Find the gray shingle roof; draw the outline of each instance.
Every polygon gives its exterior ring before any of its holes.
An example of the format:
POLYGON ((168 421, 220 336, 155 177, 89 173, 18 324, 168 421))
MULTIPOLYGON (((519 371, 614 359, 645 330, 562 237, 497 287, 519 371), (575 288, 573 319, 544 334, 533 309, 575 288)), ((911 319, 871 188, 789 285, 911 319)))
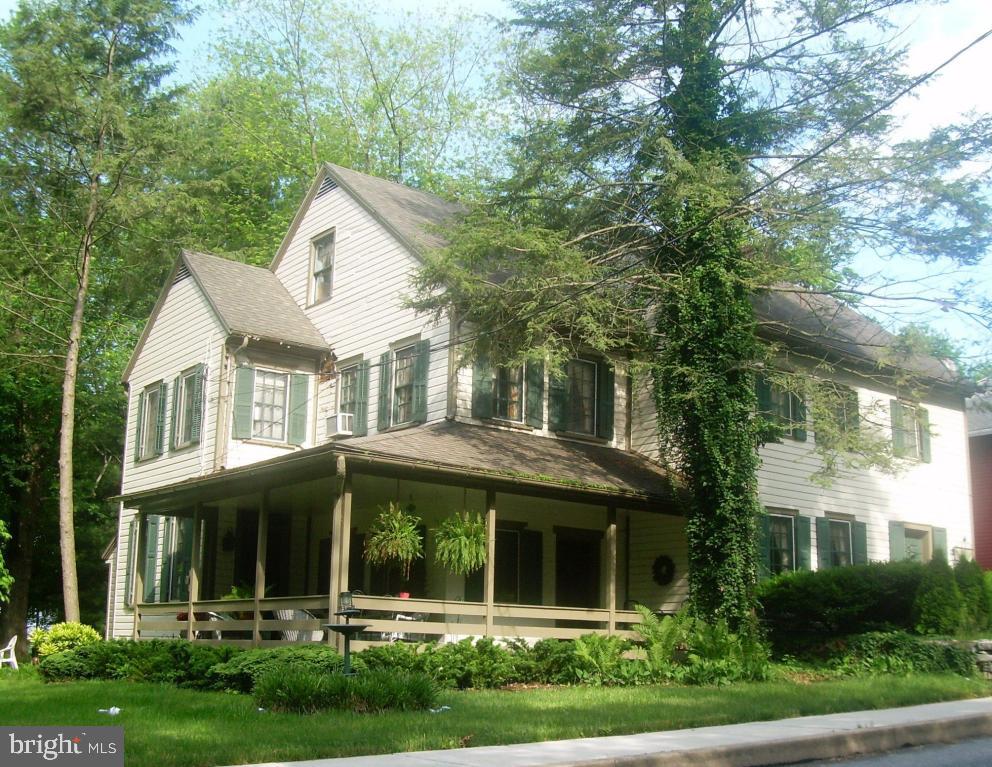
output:
POLYGON ((941 383, 954 385, 961 383, 961 376, 950 362, 920 354, 896 358, 892 351, 897 339, 878 324, 831 296, 785 289, 764 292, 755 297, 754 304, 762 335, 780 339, 788 345, 820 352, 849 361, 853 360, 879 367, 896 367, 941 383))
POLYGON ((434 195, 396 183, 328 163, 326 167, 328 172, 340 185, 346 189, 374 216, 409 246, 419 252, 443 246, 445 242, 435 229, 451 221, 455 216, 464 212, 464 208, 434 195))
POLYGON ((661 466, 639 455, 605 446, 552 439, 523 433, 449 421, 444 421, 406 430, 347 440, 336 444, 336 450, 413 460, 422 465, 470 470, 497 475, 538 480, 558 484, 609 490, 670 499, 674 493, 672 481, 661 466))
POLYGON ((986 394, 972 396, 966 401, 967 407, 967 419, 969 435, 973 437, 992 435, 992 394, 986 394))
POLYGON ((266 269, 207 254, 184 251, 183 259, 201 287, 229 334, 254 336, 261 339, 314 349, 329 349, 328 345, 273 272, 266 269))

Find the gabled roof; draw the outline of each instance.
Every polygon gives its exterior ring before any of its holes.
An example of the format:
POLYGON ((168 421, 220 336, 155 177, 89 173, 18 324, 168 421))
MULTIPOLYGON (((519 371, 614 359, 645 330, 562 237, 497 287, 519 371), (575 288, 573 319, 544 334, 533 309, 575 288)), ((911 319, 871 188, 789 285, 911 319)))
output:
POLYGON ((444 246, 445 242, 437 228, 449 223, 465 209, 461 205, 447 201, 435 195, 329 163, 325 163, 316 176, 288 231, 269 269, 274 271, 280 263, 306 212, 321 189, 327 190, 328 185, 342 188, 414 255, 420 257, 432 249, 444 246))
POLYGON ((788 286, 779 287, 756 295, 753 301, 761 335, 783 341, 786 345, 825 355, 837 361, 867 364, 874 368, 897 368, 944 385, 957 386, 962 385, 962 377, 951 362, 920 354, 898 357, 892 353, 898 339, 878 324, 831 296, 788 286))
POLYGON ((130 359, 122 378, 126 381, 130 374, 171 287, 180 278, 184 267, 196 282, 228 335, 248 336, 257 339, 313 351, 328 352, 330 347, 272 271, 208 254, 183 251, 177 259, 130 359))

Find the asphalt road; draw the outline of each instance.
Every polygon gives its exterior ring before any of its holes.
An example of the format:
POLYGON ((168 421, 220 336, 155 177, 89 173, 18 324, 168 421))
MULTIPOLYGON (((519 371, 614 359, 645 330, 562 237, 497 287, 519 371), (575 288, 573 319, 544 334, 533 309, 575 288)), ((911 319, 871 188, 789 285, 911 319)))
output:
POLYGON ((804 762, 800 767, 992 767, 992 738, 981 738, 948 745, 936 745, 908 748, 885 754, 847 759, 839 759, 821 762, 804 762))

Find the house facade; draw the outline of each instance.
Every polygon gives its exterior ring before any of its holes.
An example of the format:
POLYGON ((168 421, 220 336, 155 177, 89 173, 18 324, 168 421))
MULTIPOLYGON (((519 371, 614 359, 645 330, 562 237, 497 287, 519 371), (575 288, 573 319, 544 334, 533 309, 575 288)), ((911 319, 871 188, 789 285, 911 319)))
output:
POLYGON ((975 541, 975 560, 986 570, 992 569, 992 395, 985 394, 972 397, 968 402, 968 415, 971 477, 973 498, 973 510, 975 541))
MULTIPOLYGON (((122 637, 180 636, 255 644, 317 640, 337 609, 339 592, 351 592, 368 628, 361 641, 482 635, 536 637, 625 632, 637 618, 634 603, 672 612, 686 596, 687 555, 679 483, 660 464, 649 386, 618 360, 581 354, 558 376, 536 363, 512 369, 460 364, 459 329, 446 319, 428 322, 403 304, 423 252, 442 244, 436 229, 459 214, 459 208, 431 195, 328 164, 319 174, 268 270, 188 251, 179 256, 124 375, 129 402, 120 520, 108 591, 108 635, 122 637), (379 509, 392 502, 411 509, 422 521, 426 552, 409 573, 364 562, 364 539, 379 509), (435 564, 431 531, 444 519, 460 511, 478 512, 486 521, 488 556, 485 568, 469 576, 454 575, 435 564)), ((914 362, 932 386, 923 402, 881 385, 871 350, 885 346, 885 332, 851 312, 831 315, 829 334, 808 324, 817 307, 778 299, 759 311, 794 349, 807 345, 845 362, 834 378, 850 392, 854 421, 890 434, 903 458, 899 475, 845 469, 826 490, 809 480, 819 466, 802 403, 767 384, 759 393, 763 409, 795 425, 780 442, 763 447, 759 494, 766 508, 761 553, 767 572, 909 557, 928 559, 937 549, 957 556, 973 549, 963 399, 952 374, 933 359, 914 362)))

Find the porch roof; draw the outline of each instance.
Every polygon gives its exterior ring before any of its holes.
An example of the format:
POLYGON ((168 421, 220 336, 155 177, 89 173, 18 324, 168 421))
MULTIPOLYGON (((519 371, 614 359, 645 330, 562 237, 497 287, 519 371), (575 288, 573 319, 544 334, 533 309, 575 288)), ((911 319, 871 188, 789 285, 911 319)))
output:
POLYGON ((344 457, 348 465, 364 473, 403 476, 449 484, 493 488, 500 491, 581 500, 680 514, 676 501, 679 486, 659 465, 639 455, 602 445, 553 439, 451 421, 443 421, 393 432, 336 442, 166 486, 118 496, 124 505, 149 510, 170 508, 219 499, 236 491, 238 495, 335 474, 337 457, 344 457))

